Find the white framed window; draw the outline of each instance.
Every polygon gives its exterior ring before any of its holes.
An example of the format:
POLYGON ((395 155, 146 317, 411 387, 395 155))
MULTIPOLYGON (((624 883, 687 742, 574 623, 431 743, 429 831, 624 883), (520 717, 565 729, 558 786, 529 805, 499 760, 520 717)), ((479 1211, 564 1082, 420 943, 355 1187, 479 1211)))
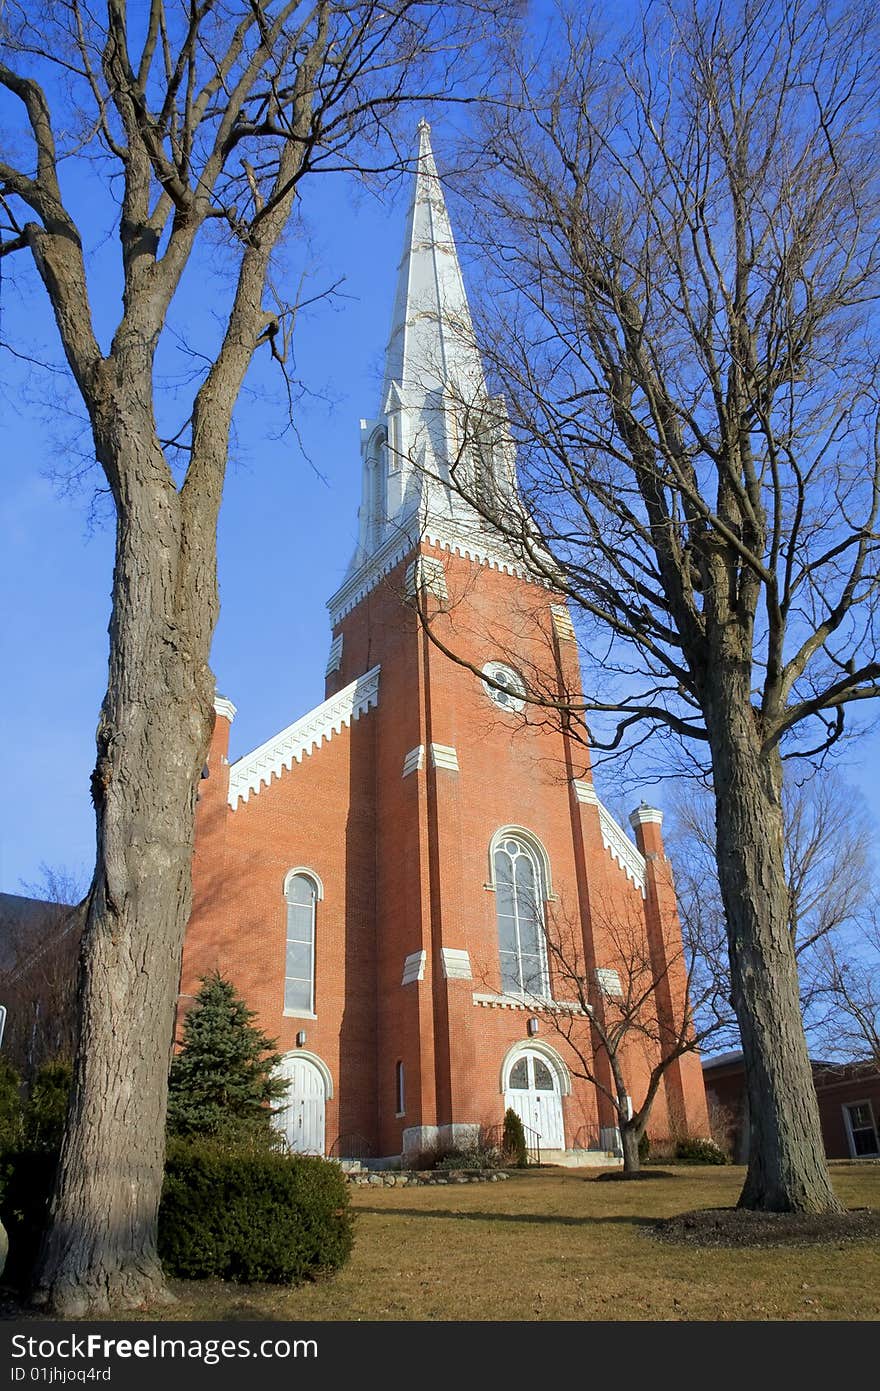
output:
POLYGON ((488 697, 501 709, 513 712, 523 711, 525 703, 526 686, 520 674, 511 667, 501 662, 493 661, 485 664, 482 669, 484 677, 490 678, 482 682, 483 688, 488 697))
POLYGON ((507 994, 550 998, 544 925, 544 904, 546 893, 541 861, 535 849, 524 836, 511 832, 495 839, 493 853, 493 878, 496 897, 496 919, 498 935, 502 991, 507 994))
POLYGON ((845 1103, 843 1109, 851 1155, 853 1158, 866 1157, 876 1157, 880 1152, 880 1146, 876 1121, 870 1099, 864 1101, 845 1103))
POLYGON ((395 1066, 395 1084, 396 1106, 396 1115, 401 1118, 405 1113, 405 1074, 404 1063, 398 1060, 395 1066))
POLYGON ((287 911, 284 998, 284 1014, 289 1015, 315 1017, 315 950, 317 903, 324 896, 320 879, 311 871, 299 869, 290 871, 285 879, 284 890, 287 911))

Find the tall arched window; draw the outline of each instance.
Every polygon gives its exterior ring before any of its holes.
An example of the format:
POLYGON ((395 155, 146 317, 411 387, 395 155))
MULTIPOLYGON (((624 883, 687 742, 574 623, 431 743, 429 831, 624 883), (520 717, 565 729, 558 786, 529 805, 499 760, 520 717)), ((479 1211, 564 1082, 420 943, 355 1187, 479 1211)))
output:
POLYGON ((316 904, 321 895, 319 882, 311 874, 291 872, 284 883, 287 912, 284 1005, 285 1012, 299 1014, 314 1014, 314 977, 316 904))
POLYGON ((549 997, 549 988, 544 931, 543 903, 545 895, 542 868, 535 850, 524 838, 510 833, 495 842, 493 862, 502 987, 504 992, 549 997))

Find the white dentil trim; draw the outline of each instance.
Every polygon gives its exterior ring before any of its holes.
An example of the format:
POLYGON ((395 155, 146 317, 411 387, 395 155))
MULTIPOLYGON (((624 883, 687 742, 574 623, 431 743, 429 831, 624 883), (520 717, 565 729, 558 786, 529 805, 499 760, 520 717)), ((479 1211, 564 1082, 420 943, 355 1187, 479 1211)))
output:
POLYGON ((231 725, 237 713, 237 709, 231 701, 225 697, 217 695, 214 700, 214 706, 215 714, 220 717, 226 718, 231 725))
MULTIPOLYGON (((572 784, 577 802, 584 804, 595 805, 598 810, 603 845, 625 874, 640 891, 643 899, 646 895, 646 860, 598 797, 592 783, 584 780, 573 779, 572 784)), ((656 816, 663 815, 657 811, 656 816)))
POLYGON ((263 784, 269 786, 272 778, 302 759, 378 703, 380 666, 378 665, 257 748, 230 766, 228 802, 234 810, 240 800, 247 802, 251 793, 259 793, 263 784))

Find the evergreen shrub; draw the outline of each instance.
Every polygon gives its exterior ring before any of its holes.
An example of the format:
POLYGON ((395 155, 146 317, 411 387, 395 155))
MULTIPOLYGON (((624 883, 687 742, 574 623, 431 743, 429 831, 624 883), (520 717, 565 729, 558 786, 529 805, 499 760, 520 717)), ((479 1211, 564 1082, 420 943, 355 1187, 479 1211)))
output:
POLYGON ((349 1257, 354 1236, 349 1187, 338 1164, 316 1157, 283 1153, 257 1148, 225 1146, 207 1140, 172 1141, 169 1145, 159 1217, 159 1252, 168 1275, 183 1278, 217 1278, 244 1283, 261 1282, 292 1284, 339 1269, 349 1257))
POLYGON ((44 1063, 39 1069, 30 1087, 23 1114, 23 1127, 26 1146, 31 1149, 55 1153, 59 1150, 64 1130, 68 1103, 73 1076, 71 1063, 63 1058, 44 1063))
POLYGON ((508 1108, 505 1113, 503 1125, 502 1152, 506 1163, 521 1167, 526 1167, 528 1163, 528 1153, 522 1120, 512 1108, 508 1108))
POLYGON ((185 1137, 206 1136, 237 1144, 254 1140, 269 1148, 280 1148, 283 1140, 272 1124, 272 1103, 286 1095, 287 1084, 275 1071, 281 1059, 273 1041, 251 1022, 255 1017, 230 982, 216 972, 203 977, 200 989, 184 1021, 182 1045, 172 1062, 169 1080, 167 1127, 169 1136, 185 1137))
POLYGON ((728 1162, 727 1156, 712 1139, 681 1139, 676 1145, 674 1159, 676 1163, 691 1164, 723 1165, 728 1162))

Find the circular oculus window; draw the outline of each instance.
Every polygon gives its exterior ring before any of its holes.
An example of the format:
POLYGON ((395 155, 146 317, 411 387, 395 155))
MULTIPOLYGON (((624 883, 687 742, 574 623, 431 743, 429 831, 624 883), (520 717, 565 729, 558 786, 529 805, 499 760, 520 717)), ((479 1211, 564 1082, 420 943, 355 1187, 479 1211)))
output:
POLYGON ((512 668, 500 662, 490 662, 483 666, 483 675, 498 685, 493 685, 485 679, 482 684, 487 695, 496 705, 505 710, 517 712, 524 708, 525 685, 520 675, 512 668))

